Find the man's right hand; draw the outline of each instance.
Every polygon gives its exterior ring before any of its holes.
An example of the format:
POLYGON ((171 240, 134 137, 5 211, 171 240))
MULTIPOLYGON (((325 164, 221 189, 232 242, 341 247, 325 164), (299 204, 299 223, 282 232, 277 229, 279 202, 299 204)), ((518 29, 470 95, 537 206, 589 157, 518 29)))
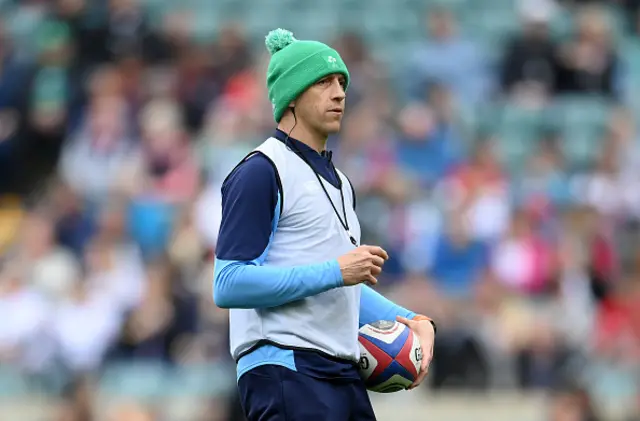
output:
POLYGON ((343 280, 345 286, 350 286, 365 282, 373 285, 377 283, 376 276, 381 273, 384 262, 388 259, 388 255, 386 251, 380 247, 374 246, 363 245, 341 256, 337 259, 341 270, 343 280))

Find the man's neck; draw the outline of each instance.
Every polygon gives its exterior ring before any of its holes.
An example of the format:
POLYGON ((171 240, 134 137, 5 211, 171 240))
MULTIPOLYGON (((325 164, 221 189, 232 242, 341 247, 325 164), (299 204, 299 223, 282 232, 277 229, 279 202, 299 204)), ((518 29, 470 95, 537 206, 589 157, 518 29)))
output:
POLYGON ((326 149, 327 137, 319 134, 316 132, 308 129, 298 121, 298 124, 293 124, 282 121, 277 128, 286 133, 291 137, 307 145, 319 153, 326 149))

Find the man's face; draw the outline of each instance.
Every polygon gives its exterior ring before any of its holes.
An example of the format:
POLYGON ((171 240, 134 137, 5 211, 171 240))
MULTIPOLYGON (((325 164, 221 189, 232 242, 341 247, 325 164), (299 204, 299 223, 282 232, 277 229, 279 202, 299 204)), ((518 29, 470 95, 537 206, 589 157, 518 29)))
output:
POLYGON ((336 133, 340 130, 342 118, 344 114, 345 102, 345 89, 346 81, 344 76, 340 74, 332 74, 321 79, 311 86, 299 97, 295 103, 295 109, 296 117, 302 121, 312 129, 323 135, 328 135, 336 133))

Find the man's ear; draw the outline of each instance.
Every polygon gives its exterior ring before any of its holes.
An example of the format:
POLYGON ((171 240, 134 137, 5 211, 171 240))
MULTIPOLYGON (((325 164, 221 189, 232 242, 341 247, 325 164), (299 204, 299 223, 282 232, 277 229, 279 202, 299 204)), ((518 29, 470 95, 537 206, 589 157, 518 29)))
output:
POLYGON ((291 101, 289 105, 289 108, 295 108, 295 101, 291 101))

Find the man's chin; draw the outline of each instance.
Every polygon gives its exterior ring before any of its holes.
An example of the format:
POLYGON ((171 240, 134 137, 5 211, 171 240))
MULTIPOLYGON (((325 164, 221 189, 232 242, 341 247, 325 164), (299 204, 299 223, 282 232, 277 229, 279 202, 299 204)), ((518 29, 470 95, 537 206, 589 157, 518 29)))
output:
POLYGON ((336 122, 332 122, 326 125, 325 128, 326 133, 329 135, 335 134, 339 132, 341 127, 341 123, 342 122, 338 121, 336 122))

